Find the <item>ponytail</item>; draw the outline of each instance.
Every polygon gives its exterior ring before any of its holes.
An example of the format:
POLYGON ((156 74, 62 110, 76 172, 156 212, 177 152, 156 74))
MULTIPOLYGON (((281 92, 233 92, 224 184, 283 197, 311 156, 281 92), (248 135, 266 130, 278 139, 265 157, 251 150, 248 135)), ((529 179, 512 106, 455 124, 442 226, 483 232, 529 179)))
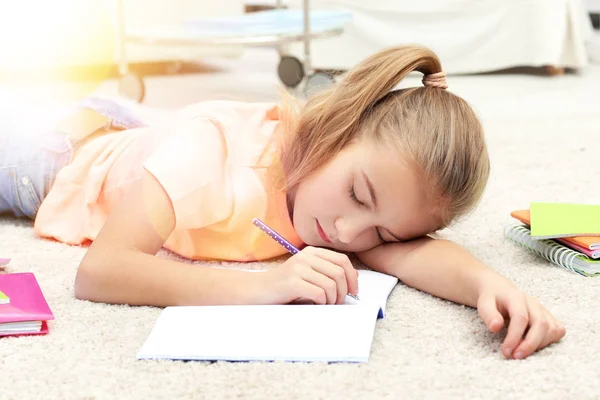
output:
POLYGON ((434 74, 442 71, 440 61, 433 52, 425 48, 414 46, 402 46, 388 49, 368 57, 345 75, 337 85, 330 89, 319 93, 308 101, 293 127, 288 124, 282 151, 281 158, 285 181, 284 186, 285 190, 293 189, 302 179, 321 166, 354 139, 365 115, 369 113, 374 106, 391 91, 411 72, 418 71, 424 74, 434 74))

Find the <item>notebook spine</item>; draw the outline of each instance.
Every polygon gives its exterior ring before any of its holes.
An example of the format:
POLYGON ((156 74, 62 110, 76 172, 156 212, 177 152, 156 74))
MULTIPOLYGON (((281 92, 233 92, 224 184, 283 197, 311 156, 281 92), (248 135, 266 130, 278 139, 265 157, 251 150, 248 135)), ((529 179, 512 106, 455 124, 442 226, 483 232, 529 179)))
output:
POLYGON ((515 224, 506 227, 505 232, 505 237, 518 245, 543 257, 554 264, 578 274, 582 274, 579 270, 574 267, 574 261, 581 254, 552 240, 535 240, 531 238, 530 230, 526 226, 515 224))

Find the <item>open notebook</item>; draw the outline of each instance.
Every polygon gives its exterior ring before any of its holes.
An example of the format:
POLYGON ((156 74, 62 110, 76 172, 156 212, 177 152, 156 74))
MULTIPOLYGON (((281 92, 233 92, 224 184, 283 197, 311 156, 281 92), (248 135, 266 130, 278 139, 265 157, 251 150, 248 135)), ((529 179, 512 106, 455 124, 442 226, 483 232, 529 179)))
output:
POLYGON ((261 305, 170 307, 163 310, 150 334, 137 355, 138 359, 214 360, 243 361, 310 361, 333 362, 368 362, 376 320, 384 317, 387 298, 399 280, 395 277, 372 271, 359 270, 359 302, 347 296, 346 305, 261 305))

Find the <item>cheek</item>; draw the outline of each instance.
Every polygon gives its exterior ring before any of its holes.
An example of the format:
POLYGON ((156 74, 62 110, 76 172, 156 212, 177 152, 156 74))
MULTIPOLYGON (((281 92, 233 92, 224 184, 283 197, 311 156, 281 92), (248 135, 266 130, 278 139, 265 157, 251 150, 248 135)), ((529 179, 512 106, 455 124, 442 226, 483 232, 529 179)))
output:
POLYGON ((328 180, 316 180, 311 182, 307 182, 299 188, 297 199, 301 201, 303 210, 310 210, 314 212, 321 210, 337 210, 346 209, 351 201, 343 184, 338 181, 328 180))
POLYGON ((349 244, 345 244, 338 246, 333 250, 355 253, 370 250, 379 245, 379 240, 374 239, 372 235, 363 235, 363 236, 356 238, 353 242, 349 244))
POLYGON ((353 248, 348 251, 357 252, 366 251, 371 249, 375 247, 380 244, 378 237, 371 232, 371 230, 368 230, 354 240, 351 244, 353 248))

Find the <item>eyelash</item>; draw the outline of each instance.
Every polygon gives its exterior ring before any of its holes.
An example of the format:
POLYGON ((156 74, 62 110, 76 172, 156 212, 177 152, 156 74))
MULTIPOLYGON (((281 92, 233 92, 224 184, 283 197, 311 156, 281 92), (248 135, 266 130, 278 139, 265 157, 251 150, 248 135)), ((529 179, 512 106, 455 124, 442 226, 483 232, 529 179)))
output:
MULTIPOLYGON (((349 189, 349 194, 350 198, 360 206, 363 207, 365 206, 365 203, 361 202, 357 197, 353 184, 349 189)), ((387 242, 382 236, 379 230, 380 229, 376 229, 376 233, 377 235, 379 240, 383 243, 387 243, 387 242)))
POLYGON ((354 185, 351 185, 349 192, 350 198, 359 205, 361 206, 365 206, 365 203, 364 203, 357 199, 356 193, 354 187, 354 185))

